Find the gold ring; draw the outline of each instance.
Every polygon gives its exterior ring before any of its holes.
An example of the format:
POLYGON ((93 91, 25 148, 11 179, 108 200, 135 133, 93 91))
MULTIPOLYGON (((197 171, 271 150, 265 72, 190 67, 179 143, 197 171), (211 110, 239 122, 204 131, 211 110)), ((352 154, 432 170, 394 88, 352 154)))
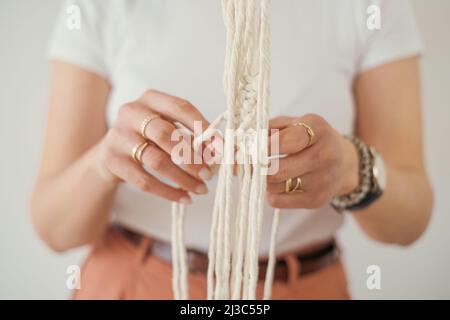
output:
POLYGON ((286 180, 285 185, 285 193, 289 194, 294 193, 304 193, 302 181, 300 177, 296 177, 296 182, 295 187, 292 188, 293 177, 286 180))
POLYGON ((290 178, 286 180, 285 185, 285 193, 289 193, 291 192, 292 182, 292 178, 290 178))
POLYGON ((142 136, 143 137, 147 139, 146 135, 145 134, 146 129, 149 124, 154 120, 161 118, 161 116, 157 114, 150 114, 143 120, 140 128, 140 132, 142 136))
POLYGON ((296 186, 292 189, 291 193, 297 192, 295 193, 302 193, 304 192, 303 187, 302 181, 300 177, 297 177, 296 180, 296 186))
POLYGON ((305 128, 307 133, 309 137, 309 139, 308 143, 306 147, 308 147, 312 144, 315 134, 312 128, 306 124, 302 122, 297 122, 299 123, 296 123, 292 126, 300 126, 305 128))
POLYGON ((145 141, 135 146, 132 151, 132 156, 135 162, 141 165, 143 164, 142 157, 143 153, 145 150, 150 144, 148 141, 145 141))

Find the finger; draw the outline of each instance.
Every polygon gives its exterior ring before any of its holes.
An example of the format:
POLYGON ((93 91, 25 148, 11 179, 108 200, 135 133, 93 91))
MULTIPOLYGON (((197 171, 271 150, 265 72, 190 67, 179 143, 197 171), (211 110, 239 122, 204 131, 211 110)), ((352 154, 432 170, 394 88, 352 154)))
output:
MULTIPOLYGON (((308 174, 301 177, 302 181, 302 186, 303 192, 284 193, 284 184, 283 187, 283 191, 279 192, 281 186, 272 184, 267 186, 267 199, 271 206, 277 208, 305 208, 309 209, 318 208, 328 204, 331 200, 333 192, 333 181, 326 172, 321 171, 308 174)), ((294 178, 294 183, 296 183, 294 178)))
POLYGON ((331 196, 330 198, 319 195, 315 195, 310 193, 306 193, 286 194, 267 194, 267 198, 269 203, 273 208, 286 209, 317 209, 322 207, 326 205, 331 202, 331 196))
POLYGON ((277 117, 270 119, 269 124, 269 128, 274 129, 282 129, 292 125, 292 123, 295 123, 295 120, 299 118, 288 116, 280 116, 278 117, 277 117))
MULTIPOLYGON (((170 122, 160 117, 149 122, 145 129, 145 136, 168 154, 171 155, 174 148, 178 146, 179 143, 186 143, 174 138, 185 136, 182 130, 178 129, 170 122)), ((120 143, 126 145, 125 152, 129 152, 127 148, 130 148, 129 142, 129 138, 137 134, 141 123, 148 115, 150 111, 150 108, 139 102, 133 102, 122 107, 121 114, 120 127, 125 128, 124 133, 126 132, 129 137, 120 143)), ((195 156, 195 152, 190 143, 183 145, 183 150, 187 150, 190 156, 184 163, 180 164, 181 168, 191 175, 202 180, 209 180, 212 178, 213 174, 208 166, 202 162, 201 156, 195 161, 191 158, 195 156)), ((131 146, 131 150, 135 146, 131 146)))
MULTIPOLYGON (((167 152, 170 153, 175 143, 175 142, 170 139, 176 127, 170 122, 162 118, 155 118, 147 124, 144 134, 149 139, 156 143, 160 147, 167 152)), ((124 105, 121 109, 119 116, 120 120, 119 124, 121 128, 124 128, 134 133, 138 133, 143 134, 140 131, 142 122, 152 111, 149 107, 142 103, 138 102, 133 102, 124 105)))
POLYGON ((157 119, 154 124, 152 123, 148 126, 145 133, 149 140, 154 141, 160 148, 166 152, 171 163, 176 163, 179 167, 192 176, 202 180, 208 180, 212 179, 213 175, 212 171, 206 163, 204 163, 202 156, 196 153, 192 146, 191 136, 186 136, 181 130, 176 128, 170 122, 165 122, 161 119, 157 119))
POLYGON ((321 117, 311 114, 299 118, 283 117, 274 119, 272 123, 274 125, 273 129, 280 129, 278 140, 270 139, 270 150, 276 149, 277 148, 271 145, 274 143, 278 143, 279 154, 291 154, 302 151, 315 143, 319 140, 323 133, 326 122, 321 117), (308 132, 308 127, 311 127, 312 132, 308 132), (307 126, 298 125, 301 123, 307 126))
POLYGON ((158 180, 147 172, 130 157, 117 156, 111 158, 108 166, 109 170, 121 179, 133 185, 143 192, 150 193, 171 201, 180 202, 186 204, 192 203, 190 196, 186 191, 172 187, 158 180))
POLYGON ((142 156, 142 160, 144 165, 149 167, 165 177, 176 183, 180 187, 185 190, 199 194, 205 194, 209 191, 204 183, 188 174, 177 166, 172 162, 170 156, 165 152, 158 148, 156 145, 150 144, 143 152, 142 156))
POLYGON ((148 90, 140 99, 140 100, 158 113, 171 120, 182 124, 197 135, 201 134, 209 125, 209 123, 199 111, 198 109, 189 102, 183 99, 155 90, 148 90))
MULTIPOLYGON (((317 189, 317 183, 319 183, 318 179, 313 178, 317 174, 313 173, 306 173, 306 174, 294 176, 292 178, 291 190, 296 186, 297 182, 297 177, 301 178, 301 182, 300 189, 304 192, 308 192, 317 189)), ((267 183, 266 190, 267 188, 267 193, 272 194, 284 194, 295 195, 301 193, 301 192, 290 193, 286 193, 286 181, 278 183, 267 183)))
MULTIPOLYGON (((196 137, 200 136, 210 125, 210 124, 197 108, 187 100, 155 90, 148 90, 139 100, 158 113, 174 122, 178 122, 191 131, 194 135, 196 137)), ((202 171, 205 180, 211 180, 213 173, 210 171, 198 169, 202 171)), ((209 142, 205 142, 201 144, 204 148, 209 145, 209 142)), ((208 166, 207 169, 211 169, 208 166)))
POLYGON ((309 148, 303 152, 297 153, 283 158, 275 159, 270 159, 270 167, 279 169, 272 169, 274 173, 267 176, 267 183, 284 183, 288 179, 293 177, 302 176, 310 172, 315 170, 321 164, 317 160, 316 154, 320 146, 316 145, 315 147, 309 148))

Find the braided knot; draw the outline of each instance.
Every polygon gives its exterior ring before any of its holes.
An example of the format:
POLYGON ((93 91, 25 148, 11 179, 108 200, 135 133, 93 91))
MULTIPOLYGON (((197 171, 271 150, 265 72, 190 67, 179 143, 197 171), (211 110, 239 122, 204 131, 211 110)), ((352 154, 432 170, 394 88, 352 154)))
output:
POLYGON ((256 125, 255 120, 256 115, 257 97, 257 75, 253 76, 247 74, 242 77, 240 84, 239 95, 239 102, 241 106, 239 115, 240 119, 240 125, 237 130, 241 134, 245 132, 250 129, 255 129, 256 125))

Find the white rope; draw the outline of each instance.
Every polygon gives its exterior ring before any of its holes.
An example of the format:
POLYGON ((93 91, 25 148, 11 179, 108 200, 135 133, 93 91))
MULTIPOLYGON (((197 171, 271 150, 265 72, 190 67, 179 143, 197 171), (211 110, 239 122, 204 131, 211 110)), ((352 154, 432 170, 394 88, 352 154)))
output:
POLYGON ((171 235, 172 257, 172 269, 173 267, 172 276, 172 290, 174 295, 174 299, 179 300, 181 296, 181 290, 179 284, 180 279, 179 264, 178 246, 177 235, 178 237, 177 231, 178 231, 177 227, 178 207, 178 203, 174 202, 172 204, 172 216, 171 235))
MULTIPOLYGON (((269 10, 270 0, 222 0, 224 20, 227 32, 225 65, 223 82, 227 101, 227 111, 218 117, 203 134, 195 139, 193 145, 195 150, 199 149, 203 142, 210 138, 223 121, 226 120, 226 131, 221 165, 212 215, 212 222, 208 255, 209 261, 207 276, 207 299, 256 299, 256 291, 258 279, 259 251, 262 227, 266 182, 265 172, 267 168, 268 138, 269 78, 270 68, 270 37, 269 10), (240 195, 237 201, 232 196, 235 163, 235 141, 245 163, 238 163, 238 180, 240 195), (235 201, 238 205, 235 218, 231 215, 235 201)), ((183 225, 184 207, 173 203, 172 212, 173 279, 173 288, 175 299, 188 299, 186 251, 183 244, 183 225)), ((270 250, 264 292, 264 299, 270 299, 275 261, 275 243, 280 210, 276 210, 272 226, 270 250)))
POLYGON ((172 286, 175 300, 184 300, 188 299, 188 283, 187 276, 188 276, 186 256, 186 249, 183 240, 183 223, 185 211, 184 205, 174 202, 172 204, 172 229, 171 227, 172 237, 171 243, 172 249, 172 261, 173 267, 172 286))
POLYGON ((275 247, 277 232, 279 221, 280 209, 274 209, 274 215, 272 225, 270 245, 269 253, 269 257, 267 265, 266 276, 264 286, 263 300, 270 300, 272 292, 275 265, 276 263, 276 253, 275 247))
POLYGON ((181 300, 188 300, 188 282, 187 257, 186 250, 183 239, 184 237, 183 227, 184 223, 185 210, 184 205, 180 204, 179 207, 179 211, 177 219, 178 247, 178 252, 180 264, 180 282, 181 300))

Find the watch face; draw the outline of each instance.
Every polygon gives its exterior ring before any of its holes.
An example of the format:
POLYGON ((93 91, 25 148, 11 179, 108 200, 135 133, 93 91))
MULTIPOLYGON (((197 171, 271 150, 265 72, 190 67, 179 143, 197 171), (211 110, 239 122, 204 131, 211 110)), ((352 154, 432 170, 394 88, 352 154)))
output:
POLYGON ((386 175, 385 168, 383 160, 380 155, 376 152, 374 155, 373 175, 374 175, 375 180, 382 191, 385 190, 386 186, 386 175))

